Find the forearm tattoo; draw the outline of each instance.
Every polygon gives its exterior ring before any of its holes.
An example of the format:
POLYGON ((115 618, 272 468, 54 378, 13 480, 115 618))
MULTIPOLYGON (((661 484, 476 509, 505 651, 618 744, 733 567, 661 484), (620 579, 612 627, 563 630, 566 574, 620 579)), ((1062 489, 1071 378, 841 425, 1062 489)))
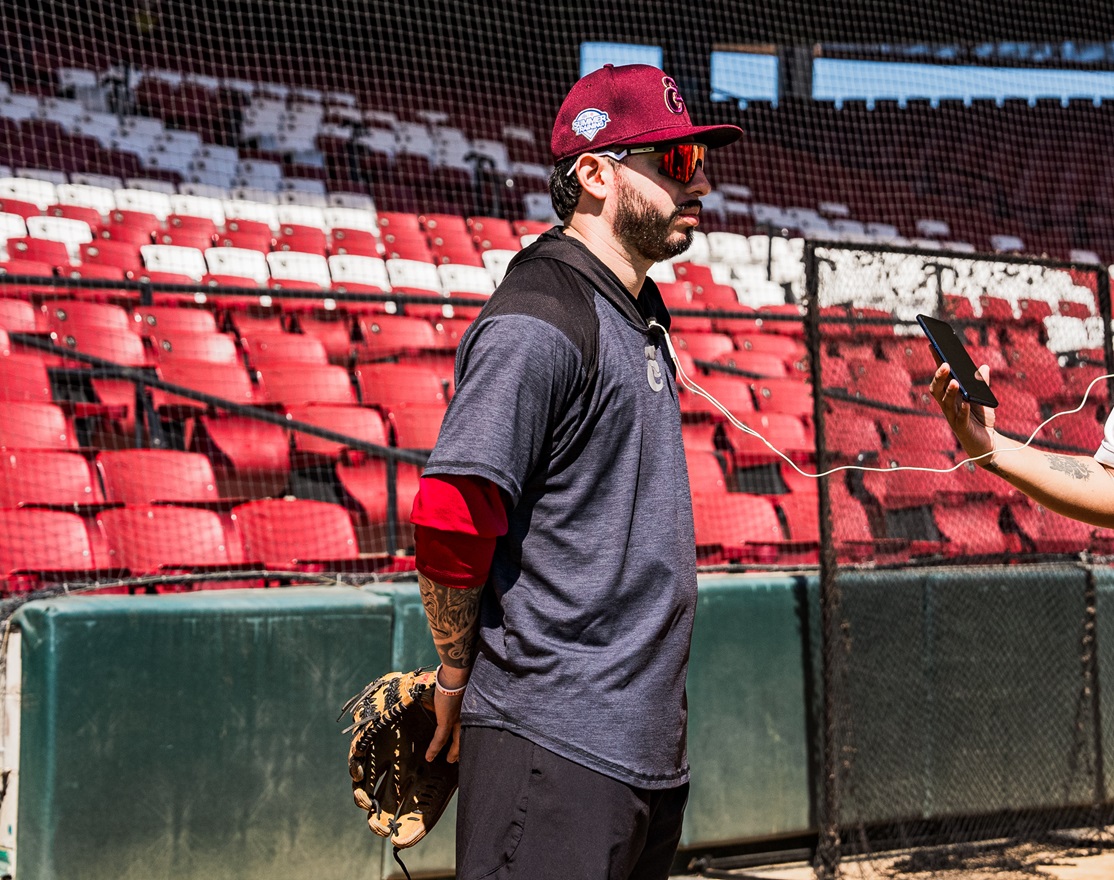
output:
POLYGON ((1050 453, 1045 455, 1050 468, 1055 471, 1060 471, 1078 480, 1088 480, 1091 475, 1091 471, 1084 462, 1075 457, 1050 453))
POLYGON ((473 664, 481 589, 457 589, 436 584, 424 576, 419 575, 420 590, 435 645, 444 665, 456 668, 469 668, 473 664))

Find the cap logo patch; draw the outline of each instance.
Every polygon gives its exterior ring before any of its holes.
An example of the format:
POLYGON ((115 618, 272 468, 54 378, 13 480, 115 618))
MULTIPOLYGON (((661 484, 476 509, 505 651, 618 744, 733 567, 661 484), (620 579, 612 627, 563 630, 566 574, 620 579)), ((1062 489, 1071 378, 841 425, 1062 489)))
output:
POLYGON ((685 112, 685 103, 673 78, 667 76, 662 78, 662 84, 664 88, 664 99, 667 109, 672 113, 677 114, 681 114, 685 112))
POLYGON ((576 135, 583 136, 590 143, 598 133, 609 124, 611 120, 606 112, 593 108, 588 108, 583 110, 576 116, 571 125, 572 130, 576 135))

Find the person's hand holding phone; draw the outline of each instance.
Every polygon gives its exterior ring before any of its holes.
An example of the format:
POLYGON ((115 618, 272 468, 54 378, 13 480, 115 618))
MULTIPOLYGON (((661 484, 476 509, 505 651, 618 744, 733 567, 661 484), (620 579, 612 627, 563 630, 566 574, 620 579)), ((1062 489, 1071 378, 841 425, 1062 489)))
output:
MULTIPOLYGON (((937 353, 932 351, 938 366, 930 385, 930 391, 940 406, 952 429, 969 457, 976 458, 994 450, 994 437, 995 409, 978 404, 973 404, 964 399, 959 384, 951 375, 949 365, 943 362, 937 353)), ((988 385, 990 380, 989 367, 982 364, 975 373, 988 385)), ((992 459, 986 457, 977 463, 986 467, 992 459)))

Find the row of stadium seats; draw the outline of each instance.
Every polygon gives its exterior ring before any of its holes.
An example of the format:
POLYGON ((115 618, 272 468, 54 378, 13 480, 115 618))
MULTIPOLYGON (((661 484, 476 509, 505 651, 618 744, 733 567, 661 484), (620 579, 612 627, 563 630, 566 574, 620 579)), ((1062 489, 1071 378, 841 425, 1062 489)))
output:
MULTIPOLYGON (((344 506, 315 500, 263 499, 238 503, 226 499, 191 501, 188 505, 90 500, 69 509, 30 506, 0 509, 0 574, 10 591, 27 590, 64 578, 113 580, 124 577, 165 576, 175 573, 229 573, 248 570, 303 571, 378 571, 397 562, 360 553, 355 525, 344 506)), ((122 463, 125 468, 139 466, 149 478, 158 471, 145 469, 140 452, 122 453, 132 460, 122 463)), ((218 582, 219 586, 263 586, 269 581, 258 578, 218 582)), ((167 576, 167 583, 150 588, 153 593, 181 589, 180 583, 167 576)), ((7 458, 34 467, 33 456, 22 451, 7 458)), ((190 459, 200 470, 205 456, 190 459)), ((37 479, 48 480, 54 475, 44 470, 37 479)))
MULTIPOLYGON (((779 229, 816 238, 935 242, 957 247, 1097 256, 1085 240, 1072 240, 1053 216, 1074 219, 1078 202, 1101 200, 1101 172, 1078 140, 1063 139, 1066 117, 1085 115, 1089 127, 1108 125, 1104 108, 1059 108, 1059 115, 1030 108, 962 108, 963 120, 947 107, 899 109, 880 106, 868 111, 789 102, 775 113, 756 107, 749 111, 754 137, 717 158, 722 192, 706 200, 708 229, 718 224, 740 231, 779 229), (823 138, 824 143, 845 150, 867 130, 878 134, 869 141, 892 149, 888 154, 816 156, 815 151, 781 146, 778 135, 807 113, 810 130, 841 132, 853 125, 860 136, 823 138), (1007 139, 980 138, 969 120, 978 114, 994 129, 1038 124, 1046 136, 1025 138, 1026 150, 1007 139), (1048 203, 1033 194, 1054 195, 1055 209, 1035 220, 1029 207, 1048 203), (925 140, 923 130, 938 130, 947 137, 925 140), (1063 180, 1059 168, 1072 168, 1072 180, 1063 180), (948 150, 948 163, 935 160, 940 149, 948 150), (1063 162, 1049 160, 1057 148, 1064 152, 1063 162), (1003 214, 1001 206, 1013 201, 1017 209, 1003 214), (955 179, 935 180, 947 172, 955 179)), ((172 70, 132 73, 136 108, 151 115, 118 117, 85 109, 79 100, 11 94, 0 96, 0 118, 20 128, 1 140, 18 148, 7 165, 61 164, 92 171, 93 153, 118 150, 129 178, 146 169, 159 179, 275 196, 288 187, 323 200, 328 189, 372 189, 383 208, 418 211, 424 198, 426 209, 468 213, 479 177, 478 163, 512 184, 500 196, 521 212, 523 196, 537 196, 539 210, 548 213, 541 141, 529 126, 504 126, 503 140, 472 139, 451 125, 446 113, 426 112, 409 121, 381 108, 358 108, 354 96, 240 82, 228 84, 214 77, 186 77, 172 70), (229 100, 243 119, 221 147, 201 117, 224 114, 229 100), (63 164, 28 161, 46 144, 70 156, 63 164), (533 162, 511 162, 508 144, 530 145, 533 162)))

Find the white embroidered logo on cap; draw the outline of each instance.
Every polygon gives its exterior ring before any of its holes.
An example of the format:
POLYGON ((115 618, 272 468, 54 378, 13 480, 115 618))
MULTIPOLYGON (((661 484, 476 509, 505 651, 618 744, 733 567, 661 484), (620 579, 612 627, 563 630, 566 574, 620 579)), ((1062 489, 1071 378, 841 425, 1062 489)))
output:
POLYGON ((590 142, 604 128, 608 125, 611 120, 606 112, 593 108, 587 108, 579 113, 573 121, 571 127, 574 134, 585 137, 590 142))

